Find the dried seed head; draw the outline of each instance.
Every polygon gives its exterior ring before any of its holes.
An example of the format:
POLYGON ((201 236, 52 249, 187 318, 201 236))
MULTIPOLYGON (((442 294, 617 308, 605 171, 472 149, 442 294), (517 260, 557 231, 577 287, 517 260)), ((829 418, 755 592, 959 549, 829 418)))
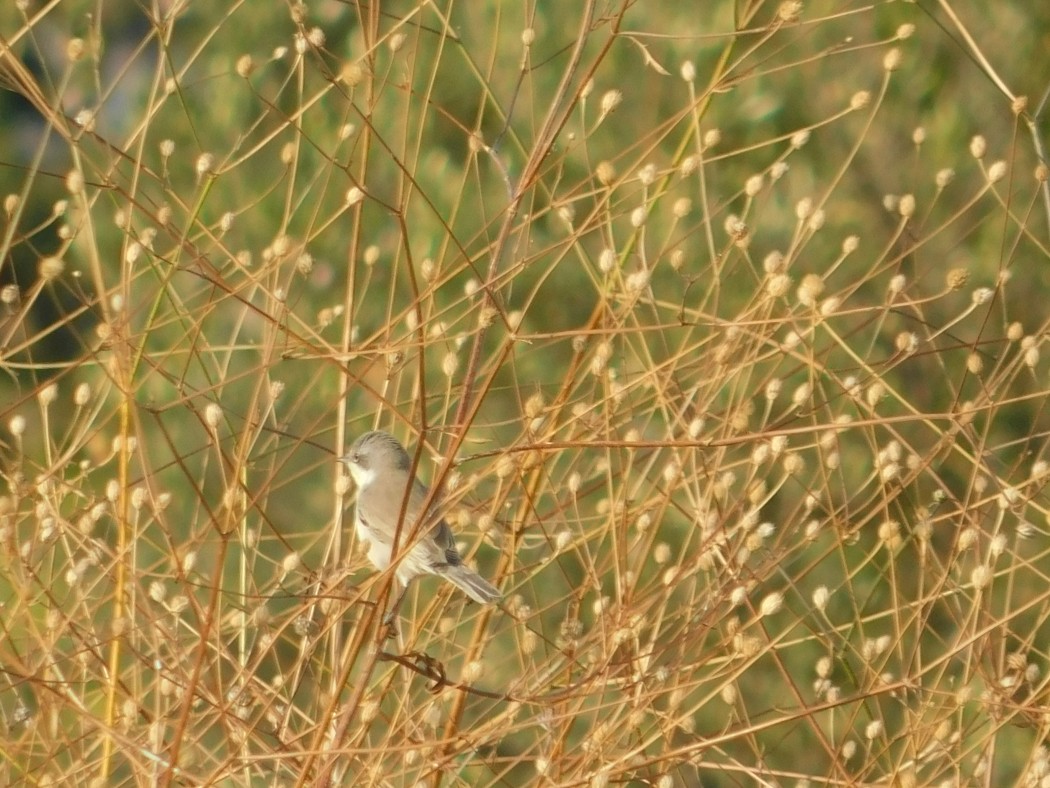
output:
POLYGON ((654 561, 658 564, 665 564, 671 559, 671 551, 670 546, 666 543, 661 542, 654 545, 653 555, 654 561))
POLYGON ((805 469, 805 462, 801 454, 797 452, 790 452, 784 456, 783 465, 783 470, 789 476, 796 476, 802 473, 805 469))
POLYGON ((79 170, 75 169, 69 172, 66 177, 65 184, 66 188, 69 193, 74 195, 79 194, 83 191, 84 183, 83 173, 79 170))
POLYGON ((366 73, 363 65, 358 62, 349 62, 344 64, 340 70, 339 77, 340 81, 352 88, 358 85, 363 79, 366 73))
POLYGON ((972 294, 971 299, 974 305, 983 305, 989 302, 994 296, 994 291, 990 288, 985 287, 983 288, 976 288, 972 294))
POLYGON ((885 484, 891 482, 899 477, 901 468, 899 463, 893 462, 888 462, 880 468, 880 480, 885 484))
POLYGON ((81 109, 74 117, 75 123, 89 133, 94 132, 96 120, 96 115, 95 111, 88 109, 81 109))
POLYGON ((963 268, 953 268, 946 274, 946 286, 951 290, 958 290, 964 287, 967 283, 969 278, 969 274, 967 270, 963 268))
POLYGON ((1007 174, 1007 165, 1005 161, 1000 160, 993 163, 988 169, 987 174, 987 178, 990 183, 995 183, 1002 179, 1007 174))
POLYGON ((511 455, 501 455, 496 463, 495 472, 498 478, 503 479, 510 477, 514 473, 516 466, 515 458, 511 455))
POLYGON ((612 89, 605 92, 601 99, 600 106, 601 112, 603 116, 615 111, 622 102, 623 98, 623 94, 620 90, 612 89))
POLYGON ((635 295, 642 293, 648 287, 652 273, 646 269, 642 269, 629 275, 626 280, 625 287, 628 293, 635 295))
POLYGON ((895 345, 898 351, 904 353, 914 353, 918 346, 918 336, 913 332, 900 332, 895 339, 895 345))
POLYGON ((884 384, 880 381, 873 381, 865 393, 866 403, 871 407, 875 407, 878 403, 884 397, 886 392, 884 384))
POLYGON ((1030 470, 1029 475, 1031 479, 1036 480, 1042 479, 1044 477, 1050 472, 1050 464, 1045 460, 1040 459, 1034 462, 1030 470))
POLYGON ((903 542, 900 535, 900 526, 897 521, 887 520, 880 524, 878 530, 878 534, 879 538, 889 549, 894 550, 900 546, 903 542))
POLYGON ((768 277, 766 285, 766 292, 769 297, 774 298, 781 298, 787 293, 791 285, 791 277, 785 273, 774 274, 768 277))
POLYGON ((731 214, 725 219, 724 227, 727 234, 733 239, 737 241, 747 237, 749 231, 745 222, 738 216, 731 214))
POLYGON ((154 581, 150 583, 148 594, 152 600, 158 603, 163 603, 167 596, 167 588, 161 581, 154 581))
POLYGON ((986 588, 991 582, 993 575, 991 568, 983 564, 974 568, 971 574, 971 581, 974 588, 978 590, 986 588))
POLYGON ((542 393, 536 392, 527 399, 524 406, 524 411, 527 418, 534 418, 542 414, 546 406, 545 400, 542 393))
POLYGON ((797 291, 797 295, 799 302, 805 306, 811 307, 815 306, 817 300, 824 290, 825 286, 823 279, 818 274, 808 274, 801 281, 797 291))
POLYGON ((639 171, 637 175, 639 181, 645 186, 650 186, 655 180, 657 176, 657 170, 655 164, 650 163, 643 166, 639 171))
POLYGON ((765 617, 776 614, 783 607, 783 595, 778 592, 773 592, 762 599, 759 610, 760 616, 765 617))
POLYGON ((810 399, 812 395, 812 386, 809 382, 804 382, 797 387, 792 394, 792 403, 797 408, 803 407, 810 399))
POLYGON ((359 203, 364 199, 365 194, 359 187, 355 186, 348 190, 345 196, 345 206, 350 207, 359 203))
POLYGON ((38 272, 41 278, 45 281, 52 281, 61 275, 65 268, 65 263, 60 257, 54 256, 49 256, 41 259, 38 268, 38 272))
POLYGON ((838 310, 841 305, 841 298, 836 296, 830 296, 822 301, 819 307, 819 311, 822 316, 827 317, 834 315, 838 310))
POLYGON ((66 56, 71 63, 75 63, 82 59, 87 51, 87 46, 84 40, 78 37, 74 37, 67 42, 66 49, 66 56))
POLYGON ((54 383, 50 383, 42 388, 37 394, 37 398, 42 407, 48 408, 58 397, 58 386, 54 383))
POLYGON ((778 6, 777 13, 777 17, 780 22, 787 23, 794 23, 800 20, 802 11, 804 6, 801 0, 785 0, 778 6))
POLYGON ((76 388, 74 394, 74 402, 78 407, 82 407, 88 403, 91 397, 91 388, 89 384, 85 382, 81 382, 76 388))
POLYGON ((823 612, 826 608, 827 604, 830 599, 830 592, 827 586, 821 585, 814 590, 812 597, 813 604, 819 611, 823 612))
POLYGON ((12 435, 16 437, 20 437, 25 433, 26 425, 26 418, 20 415, 16 415, 11 417, 8 423, 8 428, 12 435))
POLYGON ((131 506, 137 511, 141 510, 147 503, 149 499, 149 494, 147 489, 141 485, 133 489, 131 497, 131 506))
POLYGON ((858 91, 851 96, 850 103, 850 108, 855 111, 866 107, 870 101, 870 93, 867 91, 858 91))
POLYGON ((217 428, 222 419, 222 409, 217 403, 211 402, 205 407, 204 414, 205 423, 212 429, 217 428))
POLYGON ((698 417, 691 420, 688 426, 687 432, 690 438, 694 440, 701 434, 705 424, 704 419, 698 417))
POLYGON ((987 144, 985 138, 980 135, 976 135, 971 139, 969 147, 971 155, 978 160, 982 159, 986 153, 987 149, 987 144))
POLYGON ((293 573, 298 570, 302 563, 300 554, 294 551, 289 553, 283 558, 281 563, 282 571, 285 574, 293 573))
POLYGON ((445 375, 450 378, 456 373, 459 365, 459 359, 457 354, 453 351, 449 351, 445 356, 442 363, 442 370, 445 375))
POLYGON ((786 269, 785 260, 782 253, 778 251, 772 251, 763 259, 763 270, 768 274, 780 273, 786 269))

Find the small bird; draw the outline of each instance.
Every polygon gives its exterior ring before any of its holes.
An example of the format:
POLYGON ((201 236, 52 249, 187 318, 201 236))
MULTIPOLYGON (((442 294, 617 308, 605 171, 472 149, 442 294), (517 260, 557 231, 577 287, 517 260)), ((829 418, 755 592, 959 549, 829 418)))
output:
POLYGON ((383 622, 392 625, 409 582, 421 574, 434 574, 445 577, 478 603, 488 604, 500 599, 500 593, 494 586, 463 564, 447 522, 432 508, 422 517, 422 507, 428 496, 428 488, 410 476, 411 460, 404 447, 391 435, 382 431, 371 431, 360 436, 340 461, 347 465, 357 487, 355 527, 358 538, 369 543, 368 558, 378 570, 386 569, 392 561, 394 536, 398 533, 397 555, 402 556, 394 573, 402 587, 383 622), (398 530, 399 518, 404 507, 403 526, 398 530), (417 528, 426 531, 425 535, 417 535, 417 528), (409 485, 408 502, 404 504, 409 485))

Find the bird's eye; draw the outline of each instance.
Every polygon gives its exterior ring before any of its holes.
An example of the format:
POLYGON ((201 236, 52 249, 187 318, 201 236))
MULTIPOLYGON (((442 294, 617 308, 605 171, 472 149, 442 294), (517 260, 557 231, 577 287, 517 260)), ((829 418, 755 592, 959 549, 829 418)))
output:
POLYGON ((360 456, 358 452, 353 452, 350 457, 350 462, 357 465, 360 461, 360 456))

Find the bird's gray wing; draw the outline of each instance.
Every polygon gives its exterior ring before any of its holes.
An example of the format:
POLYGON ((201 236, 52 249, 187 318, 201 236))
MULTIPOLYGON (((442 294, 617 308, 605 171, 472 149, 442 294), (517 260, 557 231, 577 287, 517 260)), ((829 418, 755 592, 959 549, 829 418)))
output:
MULTIPOLYGON (((459 565, 460 558, 456 549, 452 532, 444 518, 440 516, 439 506, 434 502, 427 514, 427 519, 422 523, 421 528, 428 529, 428 537, 422 537, 418 543, 427 553, 429 559, 433 565, 446 564, 459 565)), ((429 493, 428 488, 417 480, 415 480, 410 508, 413 513, 413 518, 409 523, 415 523, 419 513, 429 493)))

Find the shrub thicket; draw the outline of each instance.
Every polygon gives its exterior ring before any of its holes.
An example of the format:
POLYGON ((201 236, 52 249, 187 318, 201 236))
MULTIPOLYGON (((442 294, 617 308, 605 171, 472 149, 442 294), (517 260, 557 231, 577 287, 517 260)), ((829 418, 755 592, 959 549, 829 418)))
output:
POLYGON ((831 2, 605 3, 107 3, 18 1, 0 8, 0 197, 0 471, 0 720, 5 728, 0 777, 5 784, 435 785, 1046 784, 1048 587, 1046 287, 1050 206, 1045 159, 1048 8, 1000 2, 993 27, 973 0, 856 5, 831 2), (370 568, 350 528, 353 488, 335 459, 359 433, 379 426, 408 443, 421 477, 438 486, 465 557, 505 592, 499 607, 481 608, 432 577, 412 585, 396 639, 385 639, 379 616, 393 576, 370 568))

